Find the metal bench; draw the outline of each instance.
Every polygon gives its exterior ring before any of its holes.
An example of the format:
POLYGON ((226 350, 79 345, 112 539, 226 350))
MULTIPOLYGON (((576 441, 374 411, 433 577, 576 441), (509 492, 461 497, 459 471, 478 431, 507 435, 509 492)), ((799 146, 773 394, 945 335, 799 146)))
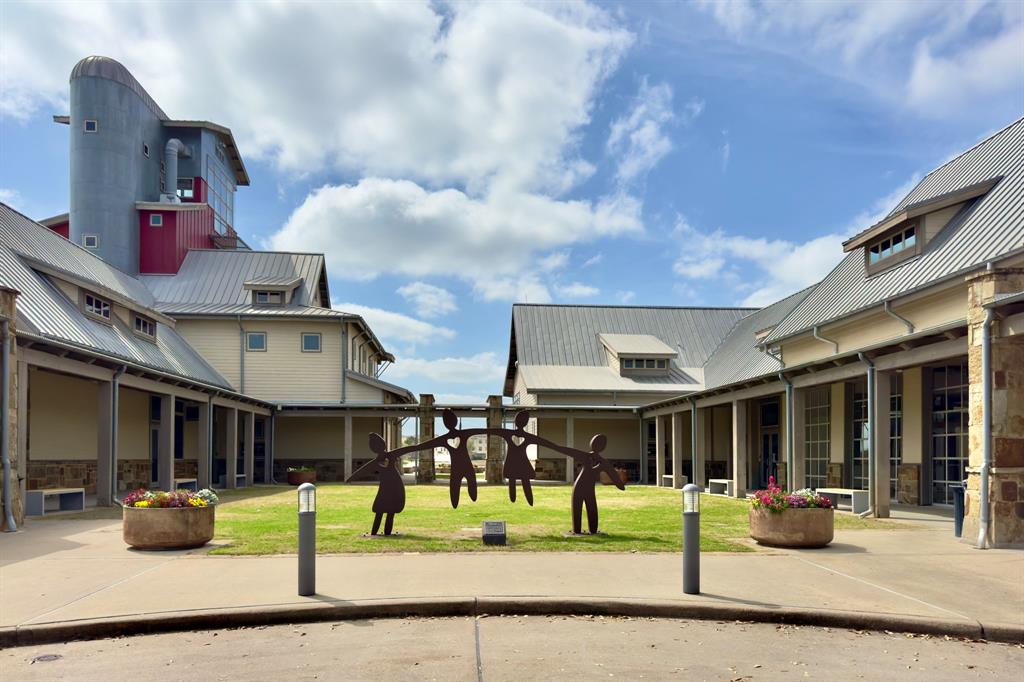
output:
POLYGON ((25 505, 25 514, 31 516, 42 516, 48 511, 85 511, 85 501, 84 488, 56 488, 54 489, 42 489, 26 490, 25 505), (57 498, 57 507, 47 509, 47 498, 57 498))
POLYGON ((832 503, 834 508, 842 510, 845 509, 857 514, 867 511, 869 506, 868 491, 864 490, 840 488, 820 488, 815 491, 820 495, 828 497, 832 503), (849 507, 839 506, 849 498, 849 507))
POLYGON ((713 478, 708 480, 707 492, 710 494, 719 494, 731 497, 733 496, 733 483, 732 479, 719 479, 713 478))
POLYGON ((194 492, 198 490, 197 478, 177 478, 172 480, 172 490, 179 490, 179 489, 192 491, 194 492))

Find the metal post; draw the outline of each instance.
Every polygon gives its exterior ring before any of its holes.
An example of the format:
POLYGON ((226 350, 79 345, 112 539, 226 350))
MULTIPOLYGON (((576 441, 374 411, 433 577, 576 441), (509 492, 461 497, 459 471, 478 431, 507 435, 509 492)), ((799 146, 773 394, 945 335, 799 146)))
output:
POLYGON ((303 483, 298 489, 299 508, 298 513, 298 596, 309 596, 315 594, 316 524, 315 496, 316 492, 315 486, 310 483, 303 483))
POLYGON ((687 594, 700 594, 700 559, 699 532, 700 524, 699 501, 700 488, 696 484, 690 483, 683 487, 683 591, 687 594))

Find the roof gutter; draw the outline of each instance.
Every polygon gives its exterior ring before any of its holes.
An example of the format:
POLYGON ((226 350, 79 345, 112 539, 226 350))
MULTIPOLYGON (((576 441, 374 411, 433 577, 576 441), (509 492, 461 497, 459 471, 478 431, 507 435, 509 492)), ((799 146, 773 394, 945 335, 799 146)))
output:
POLYGON ((839 354, 839 343, 831 339, 826 338, 820 335, 819 330, 819 326, 815 325, 812 330, 814 338, 819 341, 832 345, 833 349, 833 354, 839 354))
POLYGON ((239 385, 239 390, 244 393, 245 387, 245 331, 241 320, 241 316, 237 316, 237 322, 239 329, 239 368, 240 372, 239 385))
POLYGON ((906 326, 908 334, 913 334, 915 330, 914 324, 904 317, 896 313, 892 308, 892 301, 888 299, 884 301, 884 311, 889 315, 902 323, 906 326))
POLYGON ((993 308, 986 308, 982 331, 982 418, 983 428, 982 463, 980 468, 979 503, 980 510, 979 529, 976 547, 980 549, 988 549, 988 532, 990 521, 989 477, 992 458, 992 425, 991 412, 992 390, 991 347, 991 326, 995 312, 993 308))
POLYGON ((10 376, 11 372, 10 361, 11 344, 10 321, 6 316, 0 324, 0 334, 2 334, 2 357, 0 361, 0 412, 0 454, 2 454, 2 468, 3 472, 2 495, 6 524, 5 532, 16 532, 17 528, 12 509, 12 475, 10 453, 10 376))

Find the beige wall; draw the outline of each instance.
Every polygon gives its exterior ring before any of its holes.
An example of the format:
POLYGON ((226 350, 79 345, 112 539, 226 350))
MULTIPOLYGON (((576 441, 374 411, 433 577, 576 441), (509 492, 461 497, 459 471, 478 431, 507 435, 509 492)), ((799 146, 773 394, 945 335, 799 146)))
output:
POLYGON ((614 402, 611 393, 537 393, 537 404, 550 405, 624 405, 628 406, 645 405, 679 395, 678 391, 664 393, 616 393, 614 402))
POLYGON ((706 431, 709 442, 704 461, 730 461, 732 456, 732 404, 726 404, 703 409, 703 413, 707 416, 706 431))
POLYGON ((924 236, 926 243, 932 239, 947 225, 949 221, 965 204, 961 203, 927 214, 924 218, 924 236))
MULTIPOLYGON (((574 418, 574 449, 588 451, 591 438, 598 433, 605 434, 608 443, 603 454, 608 459, 640 460, 642 455, 642 446, 639 423, 639 419, 592 419, 574 418)), ((559 445, 566 445, 566 418, 540 418, 535 420, 537 424, 537 435, 559 445)), ((537 455, 542 458, 560 458, 564 456, 545 448, 540 448, 537 455)))
POLYGON ((149 459, 150 455, 149 449, 150 445, 149 437, 150 429, 149 394, 128 388, 119 388, 118 441, 118 458, 123 460, 134 459, 149 459))
POLYGON ((98 422, 97 398, 98 382, 45 371, 32 367, 29 371, 29 459, 33 461, 54 460, 95 460, 97 456, 98 422))
MULTIPOLYGON (((275 421, 275 458, 280 459, 344 459, 345 417, 283 417, 279 414, 275 421)), ((383 418, 354 417, 353 422, 353 437, 352 442, 354 459, 366 459, 372 457, 368 443, 369 433, 383 433, 383 418)))
POLYGON ((240 361, 239 357, 240 345, 239 329, 236 321, 216 319, 206 320, 181 319, 177 321, 176 330, 212 366, 238 391, 239 386, 240 370, 240 361))
POLYGON ((923 462, 924 444, 923 440, 924 430, 924 409, 925 405, 923 397, 923 371, 921 367, 909 368, 903 372, 903 434, 902 438, 903 462, 909 464, 914 463, 919 464, 923 462))
POLYGON ((384 392, 379 388, 370 385, 366 383, 353 378, 350 374, 346 382, 346 402, 384 402, 384 392))
POLYGON ((537 404, 537 396, 528 392, 524 381, 521 374, 517 369, 514 383, 513 398, 517 393, 519 396, 519 403, 517 404, 531 406, 537 404))

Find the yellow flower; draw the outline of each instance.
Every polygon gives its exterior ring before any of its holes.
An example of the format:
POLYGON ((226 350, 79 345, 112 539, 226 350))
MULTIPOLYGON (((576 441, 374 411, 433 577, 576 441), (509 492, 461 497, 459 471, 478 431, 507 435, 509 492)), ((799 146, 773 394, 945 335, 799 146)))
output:
POLYGON ((149 507, 151 503, 147 500, 141 500, 136 502, 134 506, 137 507, 149 507))

